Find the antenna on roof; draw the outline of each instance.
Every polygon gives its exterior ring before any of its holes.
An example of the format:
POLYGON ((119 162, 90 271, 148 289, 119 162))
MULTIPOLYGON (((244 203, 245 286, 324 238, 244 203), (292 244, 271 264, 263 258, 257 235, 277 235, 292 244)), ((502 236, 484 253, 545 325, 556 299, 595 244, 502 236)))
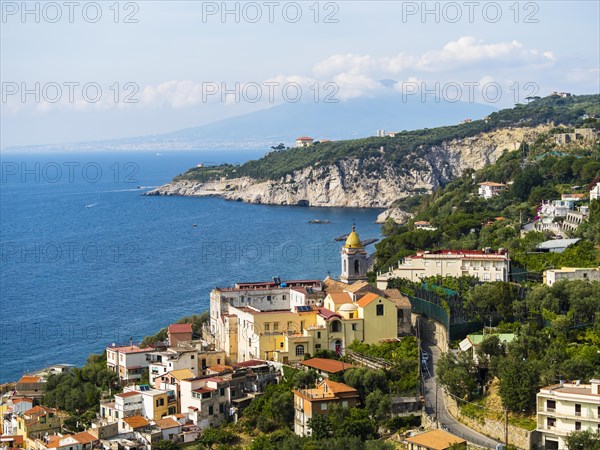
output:
POLYGON ((130 340, 130 346, 133 347, 133 338, 131 335, 130 340))

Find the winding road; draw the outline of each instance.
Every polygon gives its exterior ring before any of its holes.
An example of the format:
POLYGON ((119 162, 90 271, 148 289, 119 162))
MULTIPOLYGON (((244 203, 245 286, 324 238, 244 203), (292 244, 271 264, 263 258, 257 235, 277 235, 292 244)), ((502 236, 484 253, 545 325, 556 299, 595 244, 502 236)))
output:
MULTIPOLYGON (((460 423, 447 411, 442 394, 442 390, 441 386, 437 385, 435 378, 435 369, 442 352, 435 342, 434 334, 429 326, 420 326, 421 333, 420 338, 422 351, 427 352, 430 356, 426 364, 422 365, 423 389, 423 394, 425 398, 425 404, 426 413, 431 417, 435 417, 437 412, 437 416, 439 427, 445 429, 451 433, 460 437, 475 445, 487 448, 496 449, 499 442, 493 440, 460 423)), ((427 319, 418 319, 425 322, 427 319)))

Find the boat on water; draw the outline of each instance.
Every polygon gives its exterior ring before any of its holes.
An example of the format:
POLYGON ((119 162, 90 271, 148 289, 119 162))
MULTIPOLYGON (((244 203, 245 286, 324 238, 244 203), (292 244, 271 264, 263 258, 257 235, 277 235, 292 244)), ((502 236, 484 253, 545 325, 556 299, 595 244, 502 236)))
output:
POLYGON ((322 220, 315 219, 307 221, 309 222, 307 223, 311 224, 329 224, 332 223, 328 220, 322 220))

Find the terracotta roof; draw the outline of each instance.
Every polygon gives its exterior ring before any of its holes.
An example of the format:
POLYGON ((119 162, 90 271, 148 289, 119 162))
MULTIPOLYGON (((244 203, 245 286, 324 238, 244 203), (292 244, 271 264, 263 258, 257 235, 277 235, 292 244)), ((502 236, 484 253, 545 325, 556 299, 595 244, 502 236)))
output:
POLYGON ((118 393, 120 394, 115 394, 115 397, 127 398, 130 397, 137 395, 141 395, 141 392, 135 391, 127 391, 129 392, 118 393))
POLYGON ((177 421, 171 418, 163 418, 165 419, 154 420, 155 423, 159 428, 164 429, 172 428, 182 426, 177 421))
POLYGON ((483 182, 478 184, 481 186, 499 187, 506 187, 506 185, 501 183, 491 182, 483 182))
POLYGON ((414 225, 430 225, 430 222, 426 221, 418 221, 414 222, 414 225))
POLYGON ((149 425, 150 423, 148 420, 141 416, 137 415, 133 416, 121 419, 125 422, 132 428, 134 429, 144 427, 149 425))
POLYGON ((327 293, 340 292, 345 291, 348 287, 348 285, 339 281, 336 280, 328 276, 323 282, 325 285, 327 293))
POLYGON ((16 383, 37 383, 41 381, 41 377, 37 376, 29 376, 28 375, 21 377, 21 379, 16 383))
POLYGON ((325 319, 328 320, 331 318, 336 317, 341 319, 343 317, 342 316, 326 308, 322 307, 318 307, 319 315, 325 319))
POLYGON ((435 429, 430 431, 423 433, 417 435, 406 439, 406 441, 412 443, 423 446, 433 450, 445 450, 453 444, 456 443, 466 443, 465 440, 445 431, 439 429, 435 429))
POLYGON ((329 296, 335 305, 339 305, 352 302, 352 299, 350 295, 346 292, 333 292, 329 294, 329 296))
POLYGON ((202 388, 194 389, 193 392, 200 393, 200 394, 205 393, 216 391, 216 389, 212 388, 208 388, 204 387, 202 388))
POLYGON ((384 296, 395 303, 397 306, 410 308, 411 304, 409 298, 405 296, 397 289, 384 289, 384 296))
POLYGON ((369 286, 369 283, 366 281, 358 281, 348 286, 345 290, 347 292, 355 293, 359 290, 369 286))
POLYGON ((16 445, 23 444, 24 440, 24 436, 20 435, 3 435, 1 436, 0 437, 0 442, 10 442, 12 441, 14 445, 16 445))
POLYGON ((79 433, 73 434, 73 438, 82 444, 85 444, 93 442, 98 441, 98 438, 97 438, 93 435, 85 431, 79 433))
POLYGON ((313 138, 309 137, 299 137, 295 140, 299 141, 308 140, 314 140, 313 138))
POLYGON ((43 415, 49 413, 58 411, 55 409, 49 408, 42 406, 38 405, 24 412, 25 415, 43 415))
POLYGON ((326 384, 327 385, 329 390, 334 393, 353 392, 358 392, 357 390, 343 383, 331 381, 332 380, 324 380, 322 384, 326 384))
POLYGON ((369 293, 365 295, 357 302, 358 306, 362 307, 363 308, 370 304, 373 301, 381 297, 381 296, 378 295, 374 293, 369 293))
POLYGON ((33 403, 33 399, 29 398, 12 398, 11 400, 13 404, 17 404, 19 403, 26 402, 33 403))
POLYGON ((180 381, 184 379, 194 378, 194 373, 189 369, 178 369, 180 370, 175 370, 171 371, 166 374, 165 375, 169 374, 175 378, 180 381))
POLYGON ((213 372, 217 372, 232 371, 234 367, 230 366, 221 364, 217 364, 206 368, 209 370, 213 372))
POLYGON ((324 371, 330 373, 337 373, 348 369, 354 367, 354 366, 349 363, 345 363, 341 361, 323 358, 312 358, 307 360, 301 361, 300 364, 305 366, 324 371))
POLYGON ((135 345, 132 345, 128 346, 120 346, 108 347, 107 350, 111 350, 126 354, 133 353, 143 353, 147 352, 154 351, 154 348, 151 347, 141 348, 135 345))
POLYGON ((173 324, 169 325, 168 330, 169 333, 192 333, 192 324, 188 324, 187 323, 183 324, 173 324))

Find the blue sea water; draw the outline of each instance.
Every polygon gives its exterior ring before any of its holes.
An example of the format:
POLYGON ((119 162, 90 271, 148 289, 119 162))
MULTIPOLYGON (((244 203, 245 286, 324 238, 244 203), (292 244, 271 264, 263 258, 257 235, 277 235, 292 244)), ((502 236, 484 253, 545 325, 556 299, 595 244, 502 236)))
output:
POLYGON ((336 277, 340 272, 339 243, 332 239, 349 231, 354 220, 362 238, 380 237, 380 226, 373 223, 379 211, 370 209, 309 208, 254 205, 213 198, 149 197, 141 195, 150 187, 168 182, 173 176, 199 163, 241 162, 261 156, 255 151, 212 151, 145 153, 3 154, 0 193, 0 382, 15 380, 23 373, 57 363, 83 364, 90 353, 99 353, 109 344, 128 342, 131 336, 136 342, 183 316, 200 313, 207 309, 210 291, 216 286, 227 286, 239 281, 269 280, 276 275, 288 279, 336 277), (310 219, 328 219, 332 224, 307 224, 310 219))

